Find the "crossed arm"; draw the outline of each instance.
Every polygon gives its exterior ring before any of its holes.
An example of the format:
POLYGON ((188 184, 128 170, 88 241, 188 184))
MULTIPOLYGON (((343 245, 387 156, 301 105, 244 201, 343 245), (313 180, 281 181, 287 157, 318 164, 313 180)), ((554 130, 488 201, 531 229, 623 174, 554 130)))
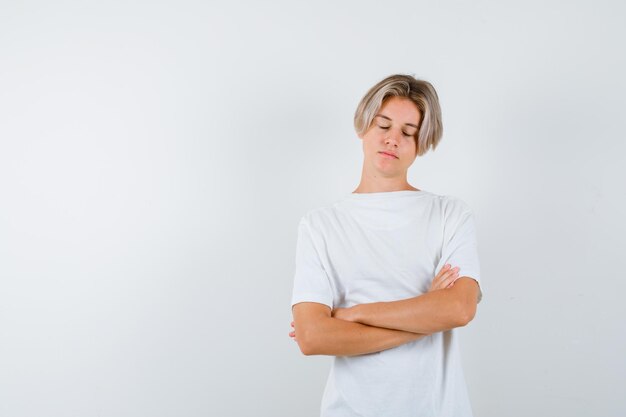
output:
POLYGON ((421 338, 433 333, 467 325, 475 315, 479 289, 477 282, 470 277, 451 278, 450 271, 442 271, 433 282, 439 279, 438 284, 442 288, 437 288, 419 296, 398 301, 361 304, 348 308, 338 308, 331 311, 330 307, 322 304, 305 302, 297 304, 293 307, 295 330, 292 335, 296 340, 303 354, 308 355, 323 355, 350 356, 376 352, 398 346, 421 338))

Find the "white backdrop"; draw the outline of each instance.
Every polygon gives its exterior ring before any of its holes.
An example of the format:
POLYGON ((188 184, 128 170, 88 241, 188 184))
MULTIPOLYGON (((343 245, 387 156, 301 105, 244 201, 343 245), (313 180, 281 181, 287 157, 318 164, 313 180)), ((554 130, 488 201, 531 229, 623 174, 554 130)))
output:
POLYGON ((408 73, 432 82, 441 97, 445 133, 438 149, 414 161, 408 181, 418 188, 462 198, 475 210, 484 296, 474 321, 461 330, 464 369, 476 417, 569 416, 623 416, 626 412, 626 349, 623 265, 626 200, 624 181, 626 82, 624 6, 620 1, 501 2, 349 1, 212 3, 199 1, 0 2, 0 416, 34 416, 317 416, 331 357, 303 356, 288 335, 297 223, 306 210, 326 204, 355 189, 361 174, 362 150, 351 123, 356 104, 369 87, 391 73, 408 73))

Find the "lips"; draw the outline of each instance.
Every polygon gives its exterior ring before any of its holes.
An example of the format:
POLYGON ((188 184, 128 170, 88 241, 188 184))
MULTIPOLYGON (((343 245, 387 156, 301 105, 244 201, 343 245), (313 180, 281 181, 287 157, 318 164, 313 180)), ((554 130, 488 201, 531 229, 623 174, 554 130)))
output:
POLYGON ((379 153, 393 157, 397 159, 399 158, 394 154, 389 152, 382 151, 380 152, 379 153))

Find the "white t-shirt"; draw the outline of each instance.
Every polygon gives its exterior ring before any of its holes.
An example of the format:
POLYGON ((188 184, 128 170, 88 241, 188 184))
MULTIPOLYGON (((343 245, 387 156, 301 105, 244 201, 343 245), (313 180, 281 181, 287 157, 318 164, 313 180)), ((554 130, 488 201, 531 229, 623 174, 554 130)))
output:
MULTIPOLYGON (((459 276, 470 276, 480 283, 479 263, 473 214, 467 204, 458 198, 421 191, 402 190, 389 192, 351 193, 330 206, 309 210, 299 222, 292 306, 301 302, 315 302, 334 307, 349 307, 358 304, 411 298, 427 292, 434 277, 446 263, 460 267, 459 276)), ((324 393, 321 406, 321 417, 471 417, 472 413, 460 360, 456 329, 436 333, 394 348, 375 353, 352 356, 335 356, 324 393)))

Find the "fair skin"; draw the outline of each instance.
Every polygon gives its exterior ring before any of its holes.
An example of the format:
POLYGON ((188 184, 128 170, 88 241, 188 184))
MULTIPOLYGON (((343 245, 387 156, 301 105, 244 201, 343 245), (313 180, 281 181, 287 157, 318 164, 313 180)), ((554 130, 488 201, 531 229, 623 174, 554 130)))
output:
MULTIPOLYGON (((475 315, 478 293, 478 283, 469 277, 459 276, 459 269, 447 265, 434 277, 429 292, 416 297, 390 302, 369 303, 331 310, 329 306, 311 302, 304 302, 293 305, 294 330, 289 334, 298 344, 304 355, 325 355, 348 356, 377 352, 417 340, 435 332, 443 331, 466 325, 475 315)), ((421 115, 416 105, 409 99, 396 97, 386 99, 367 131, 358 137, 363 141, 364 160, 361 181, 354 193, 385 192, 404 190, 420 191, 407 182, 407 171, 416 158, 416 144, 415 139, 421 115)))
POLYGON ((405 323, 411 323, 410 310, 396 302, 362 304, 347 308, 337 308, 331 311, 330 307, 322 304, 305 302, 297 304, 293 307, 294 320, 290 325, 295 329, 288 334, 298 343, 304 355, 322 354, 327 355, 350 356, 377 352, 395 347, 421 338, 437 331, 442 331, 467 324, 453 314, 439 314, 436 321, 432 323, 428 321, 431 316, 430 311, 421 307, 429 308, 444 312, 450 301, 450 295, 445 295, 443 291, 451 290, 455 285, 470 279, 465 277, 459 278, 458 268, 453 268, 448 264, 443 267, 433 280, 428 293, 408 300, 399 300, 403 302, 419 299, 431 294, 430 299, 418 306, 425 313, 422 321, 428 323, 430 332, 419 333, 400 329, 405 323), (387 327, 360 323, 360 319, 383 320, 394 320, 393 314, 404 315, 404 321, 391 322, 387 327), (379 318, 380 310, 360 315, 354 313, 356 309, 378 304, 388 305, 379 318), (298 340, 295 328, 302 329, 299 333, 304 333, 307 340, 298 340))
POLYGON ((360 183, 354 193, 385 192, 403 190, 419 190, 408 183, 407 178, 408 169, 416 159, 416 137, 420 119, 420 112, 416 105, 408 98, 393 97, 386 100, 376 114, 368 130, 359 136, 362 141, 364 156, 361 179, 360 183), (391 152, 398 158, 390 158, 381 152, 391 152))

